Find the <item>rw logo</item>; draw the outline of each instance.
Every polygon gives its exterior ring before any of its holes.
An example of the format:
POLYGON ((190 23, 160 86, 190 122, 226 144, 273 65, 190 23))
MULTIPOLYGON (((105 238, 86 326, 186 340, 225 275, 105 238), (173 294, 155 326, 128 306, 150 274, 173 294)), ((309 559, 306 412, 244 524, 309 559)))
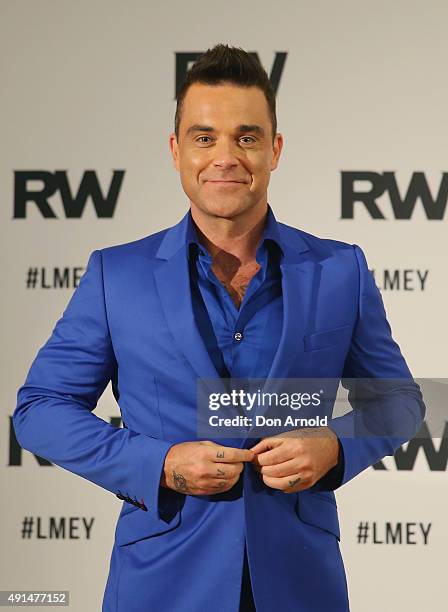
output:
POLYGON ((114 170, 106 195, 104 195, 95 171, 89 170, 85 171, 75 193, 71 187, 65 170, 55 171, 56 172, 40 171, 14 171, 14 219, 22 219, 27 217, 27 212, 30 205, 35 206, 44 218, 58 218, 49 202, 49 198, 58 193, 62 203, 65 218, 81 218, 83 214, 87 201, 90 198, 98 218, 109 218, 113 217, 125 171, 121 170, 114 170))
MULTIPOLYGON (((448 462, 448 420, 445 424, 444 430, 437 449, 433 439, 431 437, 426 423, 424 422, 417 436, 409 441, 406 449, 401 447, 394 453, 394 460, 397 470, 402 471, 412 471, 419 454, 423 454, 430 471, 446 471, 448 462)), ((380 461, 372 467, 376 470, 388 470, 383 462, 380 461)))
MULTIPOLYGON (((175 99, 177 99, 178 93, 185 79, 186 75, 191 63, 193 63, 204 52, 198 51, 194 52, 181 52, 175 54, 175 60, 176 64, 175 69, 175 99)), ((278 88, 286 60, 287 52, 276 52, 273 63, 271 67, 270 74, 267 70, 271 84, 275 93, 277 93, 278 88)), ((261 63, 257 52, 249 52, 249 54, 261 63)))
POLYGON ((414 172, 406 189, 400 191, 394 172, 345 171, 341 173, 341 219, 353 219, 355 206, 364 208, 373 219, 381 219, 392 218, 404 220, 410 220, 413 214, 418 201, 422 205, 427 220, 443 220, 448 199, 448 173, 443 173, 437 193, 434 198, 424 173, 414 172), (378 200, 386 194, 388 202, 383 200, 380 204, 378 200), (356 186, 357 181, 364 183, 358 190, 356 186))

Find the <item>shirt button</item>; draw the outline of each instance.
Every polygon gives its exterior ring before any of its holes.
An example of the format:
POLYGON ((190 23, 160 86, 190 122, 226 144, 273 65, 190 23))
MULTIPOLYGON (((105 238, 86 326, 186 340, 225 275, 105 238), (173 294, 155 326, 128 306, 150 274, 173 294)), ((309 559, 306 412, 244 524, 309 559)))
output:
POLYGON ((243 339, 243 334, 240 332, 236 332, 234 335, 234 339, 239 342, 240 341, 243 339))

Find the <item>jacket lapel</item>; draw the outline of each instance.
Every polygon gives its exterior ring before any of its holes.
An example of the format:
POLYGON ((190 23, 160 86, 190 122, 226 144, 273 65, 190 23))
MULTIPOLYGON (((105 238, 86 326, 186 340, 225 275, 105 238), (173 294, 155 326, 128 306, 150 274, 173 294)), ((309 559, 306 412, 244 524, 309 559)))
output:
POLYGON ((303 337, 313 322, 311 305, 313 297, 313 289, 319 268, 314 262, 303 258, 302 262, 285 262, 281 264, 283 301, 283 326, 278 348, 269 371, 268 378, 284 378, 297 373, 297 357, 303 350, 303 337))
POLYGON ((209 355, 200 333, 197 327, 194 315, 191 296, 187 255, 184 246, 172 257, 155 269, 154 274, 157 289, 168 327, 175 341, 200 378, 219 378, 219 375, 209 355))

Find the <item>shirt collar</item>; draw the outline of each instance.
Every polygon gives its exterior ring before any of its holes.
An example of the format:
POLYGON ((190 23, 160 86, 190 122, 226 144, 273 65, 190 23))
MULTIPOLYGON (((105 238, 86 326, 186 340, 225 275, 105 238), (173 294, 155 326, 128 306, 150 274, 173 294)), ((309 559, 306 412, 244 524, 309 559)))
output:
MULTIPOLYGON (((260 250, 266 245, 268 249, 273 248, 279 251, 282 256, 284 253, 278 225, 272 209, 268 203, 267 207, 268 207, 265 224, 257 250, 257 256, 260 250)), ((205 246, 200 242, 194 221, 193 221, 190 208, 187 215, 187 222, 186 241, 188 257, 190 260, 190 255, 193 249, 194 250, 209 257, 211 256, 205 246)))

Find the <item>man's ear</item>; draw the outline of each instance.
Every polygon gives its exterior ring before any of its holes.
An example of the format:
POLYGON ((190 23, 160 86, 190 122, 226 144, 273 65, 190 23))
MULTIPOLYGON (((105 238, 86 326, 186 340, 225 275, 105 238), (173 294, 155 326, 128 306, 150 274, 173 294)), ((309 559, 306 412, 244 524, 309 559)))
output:
POLYGON ((283 136, 281 133, 277 133, 274 140, 273 149, 273 154, 271 164, 271 171, 276 169, 278 165, 279 160, 283 145, 283 136))
POLYGON ((175 168, 179 171, 179 152, 177 140, 175 133, 174 132, 170 134, 169 139, 169 144, 173 160, 173 164, 175 168))

